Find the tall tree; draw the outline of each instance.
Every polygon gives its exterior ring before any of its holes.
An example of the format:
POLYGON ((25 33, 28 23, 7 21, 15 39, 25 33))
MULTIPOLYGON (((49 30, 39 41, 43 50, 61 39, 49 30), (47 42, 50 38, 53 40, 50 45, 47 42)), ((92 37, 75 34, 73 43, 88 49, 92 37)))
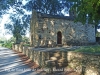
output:
POLYGON ((25 8, 30 11, 31 10, 32 12, 33 9, 40 12, 48 14, 56 15, 59 14, 60 15, 62 10, 65 9, 65 8, 68 9, 70 8, 70 4, 72 4, 66 0, 31 0, 26 4, 25 8), (66 8, 66 7, 67 7, 68 8, 66 8))
POLYGON ((5 26, 6 30, 7 28, 12 35, 13 33, 13 35, 16 39, 16 43, 20 43, 22 40, 22 35, 25 35, 27 30, 29 26, 29 22, 27 21, 29 21, 26 15, 22 16, 22 18, 19 17, 20 15, 16 18, 14 17, 17 15, 14 15, 9 18, 11 18, 11 22, 6 24, 5 26), (23 18, 25 19, 22 19, 23 18))
POLYGON ((9 8, 15 4, 16 4, 17 0, 0 0, 0 16, 3 14, 5 14, 5 10, 9 9, 9 8))
POLYGON ((5 28, 8 29, 11 34, 13 34, 13 35, 16 39, 16 43, 20 43, 22 39, 22 35, 25 35, 26 31, 27 30, 29 26, 29 23, 30 19, 29 21, 30 15, 28 15, 26 14, 24 8, 23 10, 23 5, 20 3, 19 3, 14 5, 9 9, 13 9, 12 10, 11 12, 7 12, 9 15, 10 13, 10 18, 11 22, 10 22, 6 24, 5 23, 5 28))
POLYGON ((73 1, 74 3, 73 7, 72 5, 71 11, 75 11, 74 12, 76 16, 76 20, 79 21, 80 21, 84 23, 86 22, 86 21, 88 15, 88 22, 91 23, 95 23, 95 25, 97 25, 99 20, 100 20, 100 0, 70 0, 68 1, 73 1))
POLYGON ((5 25, 7 26, 5 28, 9 30, 13 35, 15 38, 16 36, 16 43, 19 39, 17 38, 20 38, 24 31, 24 34, 29 24, 30 19, 30 15, 25 15, 26 13, 24 9, 24 8, 30 11, 32 11, 34 9, 37 11, 48 14, 56 15, 58 14, 62 14, 61 11, 66 8, 67 9, 71 8, 70 7, 70 3, 66 0, 26 0, 27 2, 27 4, 25 5, 23 5, 21 0, 1 0, 1 4, 2 3, 0 6, 3 11, 11 15, 10 19, 11 19, 12 22, 5 25), (11 7, 13 11, 12 12, 14 13, 10 13, 8 12, 11 7), (3 10, 5 10, 6 8, 6 11, 3 10), (2 8, 3 6, 3 9, 2 8))

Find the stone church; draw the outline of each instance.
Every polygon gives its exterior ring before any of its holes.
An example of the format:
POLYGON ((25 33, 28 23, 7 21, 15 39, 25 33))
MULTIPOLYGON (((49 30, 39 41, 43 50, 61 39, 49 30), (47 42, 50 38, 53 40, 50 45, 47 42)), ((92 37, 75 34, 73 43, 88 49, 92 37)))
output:
POLYGON ((38 47, 49 47, 62 46, 66 45, 70 46, 77 45, 75 46, 80 45, 85 45, 95 43, 96 39, 95 41, 95 28, 94 26, 90 24, 84 25, 82 23, 78 22, 77 23, 75 22, 74 21, 70 16, 62 16, 56 15, 44 14, 39 12, 33 11, 32 14, 30 25, 30 39, 31 43, 30 41, 31 46, 38 47))

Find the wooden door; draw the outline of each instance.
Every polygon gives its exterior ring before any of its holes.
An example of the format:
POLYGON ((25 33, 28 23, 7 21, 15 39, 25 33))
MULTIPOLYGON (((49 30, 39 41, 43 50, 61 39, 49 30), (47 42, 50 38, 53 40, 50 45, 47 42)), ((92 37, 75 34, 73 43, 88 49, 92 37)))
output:
POLYGON ((59 31, 57 34, 57 44, 62 44, 62 33, 59 31))

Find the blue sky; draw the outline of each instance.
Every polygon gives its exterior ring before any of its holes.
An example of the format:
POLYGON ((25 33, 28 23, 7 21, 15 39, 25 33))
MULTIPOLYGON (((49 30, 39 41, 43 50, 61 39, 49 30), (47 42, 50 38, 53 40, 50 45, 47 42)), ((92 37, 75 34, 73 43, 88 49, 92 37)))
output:
POLYGON ((0 19, 0 37, 6 37, 8 39, 13 35, 6 34, 6 29, 4 29, 4 24, 10 21, 8 18, 9 18, 9 15, 8 14, 4 15, 3 15, 2 19, 0 19))
MULTIPOLYGON (((0 37, 4 37, 8 39, 12 37, 12 35, 10 34, 6 34, 6 29, 4 29, 4 27, 5 23, 9 23, 10 21, 9 17, 11 16, 9 15, 12 14, 13 14, 13 9, 12 8, 7 12, 11 13, 10 14, 8 14, 3 15, 1 19, 0 17, 0 37)), ((66 15, 64 16, 69 16, 69 14, 65 14, 63 9, 62 12, 62 13, 66 15)), ((25 13, 30 14, 32 13, 30 11, 30 13, 25 11, 25 13)), ((25 0, 23 0, 23 4, 27 3, 25 1, 25 0)), ((29 33, 25 36, 29 37, 29 33)))
MULTIPOLYGON (((3 18, 0 18, 0 37, 5 37, 7 39, 11 38, 13 36, 10 34, 6 34, 6 29, 4 29, 4 27, 5 23, 9 23, 10 21, 9 17, 11 16, 8 14, 6 14, 1 17, 3 18)), ((23 5, 27 3, 26 2, 25 0, 21 0, 23 1, 23 5)), ((10 13, 12 12, 12 8, 7 12, 11 12, 10 13)), ((29 37, 29 34, 26 35, 29 37)))
POLYGON ((100 24, 98 24, 99 28, 97 30, 99 33, 100 31, 100 24))
MULTIPOLYGON (((0 37, 6 37, 4 38, 9 39, 13 36, 11 34, 7 34, 6 31, 6 29, 4 29, 4 25, 5 23, 9 23, 10 21, 9 17, 11 16, 9 14, 5 14, 5 16, 4 14, 1 20, 0 18, 0 37)), ((29 37, 29 34, 25 35, 28 37, 29 37)))
MULTIPOLYGON (((12 37, 12 35, 6 34, 6 29, 4 29, 4 25, 5 23, 9 23, 10 21, 9 17, 10 15, 9 14, 5 14, 5 16, 4 14, 2 18, 0 18, 0 37, 6 37, 8 39, 12 37)), ((65 14, 65 16, 69 16, 69 14, 64 13, 64 10, 61 10, 63 11, 61 12, 65 14)), ((26 5, 26 0, 22 0, 24 5, 25 3, 26 5)), ((12 9, 11 9, 7 12, 12 12, 12 9)), ((97 29, 98 32, 100 32, 100 29, 97 29)), ((27 35, 29 38, 29 33, 27 35)))

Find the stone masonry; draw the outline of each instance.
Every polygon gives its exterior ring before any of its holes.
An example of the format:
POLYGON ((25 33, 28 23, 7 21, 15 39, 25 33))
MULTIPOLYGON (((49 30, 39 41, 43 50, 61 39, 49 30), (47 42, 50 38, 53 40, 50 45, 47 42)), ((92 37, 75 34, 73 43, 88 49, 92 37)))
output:
MULTIPOLYGON (((56 71, 53 69, 57 68, 55 69, 64 69, 62 70, 67 71, 68 68, 70 68, 77 72, 81 75, 100 75, 100 53, 93 53, 77 52, 71 51, 74 49, 70 48, 70 49, 67 47, 50 48, 36 48, 32 47, 22 46, 18 44, 14 45, 13 46, 13 50, 19 51, 28 56, 31 60, 37 64, 42 68, 46 68, 50 70, 50 72, 52 71, 56 71)), ((62 75, 64 75, 63 73, 62 75)))
POLYGON ((56 46, 60 44, 61 45, 87 45, 89 43, 95 43, 95 27, 93 25, 89 24, 87 26, 82 24, 83 23, 77 22, 76 24, 70 16, 65 16, 67 17, 63 16, 55 15, 44 14, 34 11, 32 12, 32 16, 30 28, 31 33, 30 37, 31 45, 35 47, 52 47, 56 46))

